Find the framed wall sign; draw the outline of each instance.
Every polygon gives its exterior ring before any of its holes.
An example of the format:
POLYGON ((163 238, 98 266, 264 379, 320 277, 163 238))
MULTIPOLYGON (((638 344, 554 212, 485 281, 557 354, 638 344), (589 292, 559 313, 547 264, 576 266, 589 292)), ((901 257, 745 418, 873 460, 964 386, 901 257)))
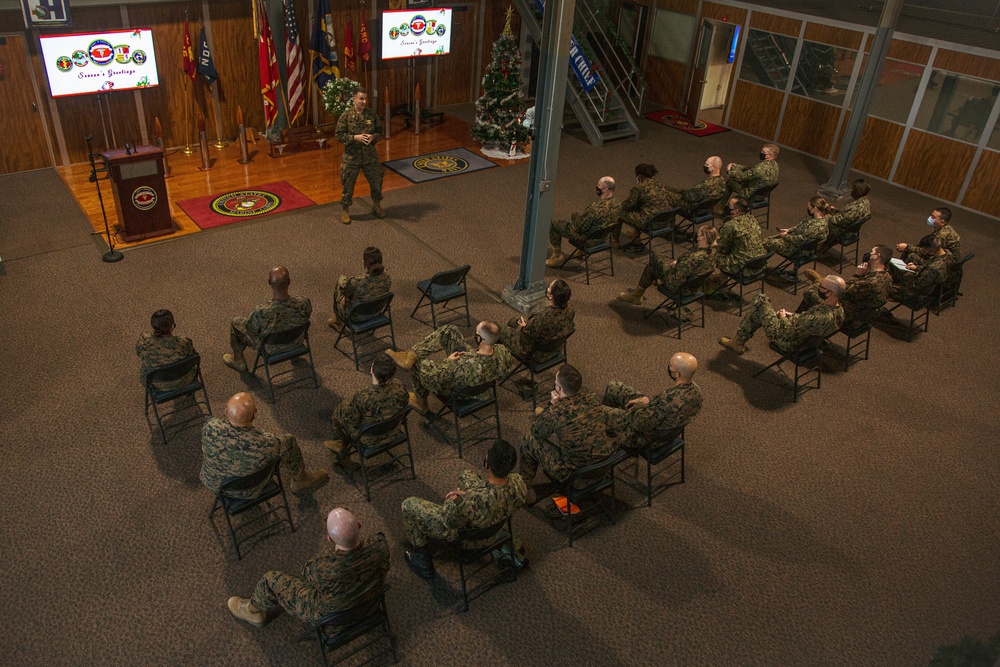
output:
POLYGON ((20 0, 26 28, 66 27, 71 25, 69 0, 20 0))

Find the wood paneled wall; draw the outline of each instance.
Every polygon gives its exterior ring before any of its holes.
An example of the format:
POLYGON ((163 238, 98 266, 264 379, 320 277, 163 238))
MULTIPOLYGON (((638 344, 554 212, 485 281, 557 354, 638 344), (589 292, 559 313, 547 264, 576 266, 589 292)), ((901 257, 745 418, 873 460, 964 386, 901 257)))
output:
POLYGON ((712 2, 705 2, 702 6, 702 18, 712 19, 746 26, 747 11, 741 8, 734 7, 712 2))
MULTIPOLYGON (((929 60, 932 49, 929 45, 921 44, 898 39, 893 39, 890 43, 887 57, 892 59, 901 60, 917 64, 926 64, 929 60)), ((869 38, 866 44, 866 51, 870 50, 871 44, 873 40, 869 38)))
POLYGON ((962 203, 964 205, 1000 218, 1000 197, 998 193, 1000 176, 1000 152, 985 150, 981 156, 962 203))
POLYGON ((944 137, 913 129, 909 133, 895 177, 895 181, 908 187, 952 201, 956 201, 975 152, 975 146, 944 137))
POLYGON ((656 0, 656 7, 659 9, 667 10, 690 15, 696 15, 698 8, 698 0, 656 0))
POLYGON ((648 99, 659 104, 675 109, 680 109, 683 105, 681 98, 684 90, 686 67, 684 63, 672 61, 649 55, 644 74, 648 87, 648 99))
POLYGON ((756 29, 787 35, 794 37, 798 37, 802 22, 791 18, 754 11, 751 16, 750 27, 756 29))
POLYGON ((939 49, 932 67, 994 81, 1000 81, 1000 60, 987 58, 963 52, 945 49, 939 49))
POLYGON ((805 40, 856 50, 860 48, 864 33, 819 23, 807 23, 804 35, 805 40))
POLYGON ((777 142, 826 159, 831 150, 841 110, 837 107, 803 97, 792 95, 788 99, 779 136, 777 142))
MULTIPOLYGON (((866 120, 854 162, 854 168, 887 180, 891 172, 893 162, 903 136, 904 129, 902 125, 878 118, 869 116, 866 120)), ((845 117, 844 124, 845 129, 850 116, 849 112, 845 117)), ((839 154, 839 144, 836 152, 839 154)))
POLYGON ((771 141, 776 135, 778 117, 780 112, 783 95, 783 91, 773 89, 744 81, 738 80, 735 84, 735 90, 730 113, 729 122, 731 127, 771 141))

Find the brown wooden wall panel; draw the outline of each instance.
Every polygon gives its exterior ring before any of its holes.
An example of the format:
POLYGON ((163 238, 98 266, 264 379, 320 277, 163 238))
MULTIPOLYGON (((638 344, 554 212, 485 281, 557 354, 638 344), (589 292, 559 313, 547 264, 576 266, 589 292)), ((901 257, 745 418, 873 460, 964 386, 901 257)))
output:
POLYGON ((745 26, 747 14, 745 9, 735 7, 711 2, 705 2, 702 6, 702 18, 712 19, 745 26))
POLYGON ((739 80, 736 85, 729 117, 729 125, 733 128, 769 140, 774 139, 783 96, 784 92, 739 80))
POLYGON ((840 114, 840 108, 807 98, 791 95, 788 100, 782 122, 778 143, 824 158, 828 156, 832 146, 840 114))
MULTIPOLYGON (((855 157, 853 167, 859 170, 882 178, 887 179, 891 171, 892 165, 904 132, 904 126, 886 120, 869 116, 866 121, 855 157)), ((834 155, 834 159, 838 157, 843 133, 850 119, 850 111, 845 116, 834 155)))
POLYGON ((908 187, 952 201, 956 200, 975 152, 975 146, 937 135, 911 129, 906 142, 898 169, 895 177, 895 181, 908 187), (926 156, 934 156, 934 160, 929 160, 926 156))
POLYGON ((697 15, 698 0, 656 0, 656 8, 691 15, 697 15))
POLYGON ((648 99, 670 108, 678 109, 682 106, 681 99, 683 93, 686 68, 686 64, 650 56, 644 74, 648 87, 648 99))
POLYGON ((0 135, 0 174, 11 173, 52 166, 43 133, 44 118, 40 113, 31 79, 31 62, 23 34, 0 37, 0 62, 4 65, 6 72, 0 82, 0 135))
POLYGON ((801 21, 785 17, 754 11, 751 16, 750 28, 797 37, 801 27, 801 21))
POLYGON ((939 49, 933 64, 934 68, 987 79, 1000 82, 1000 60, 988 58, 957 51, 945 49, 939 49))
MULTIPOLYGON (((471 102, 479 97, 479 90, 475 90, 476 97, 472 97, 474 88, 480 88, 472 85, 474 78, 480 78, 474 70, 477 33, 479 29, 479 12, 483 9, 480 4, 470 6, 454 6, 453 17, 451 51, 449 55, 434 58, 435 74, 438 82, 436 104, 441 106, 471 102)), ((493 39, 483 39, 492 45, 493 39)))
POLYGON ((860 49, 864 33, 819 23, 808 22, 804 35, 805 40, 856 50, 860 49))
MULTIPOLYGON (((929 60, 932 47, 928 45, 916 43, 898 39, 893 39, 890 44, 887 56, 889 58, 919 64, 926 64, 929 60)), ((870 49, 873 39, 869 38, 866 50, 870 49)))
POLYGON ((971 180, 962 204, 976 210, 995 216, 1000 217, 1000 174, 1000 152, 986 150, 982 155, 971 180))

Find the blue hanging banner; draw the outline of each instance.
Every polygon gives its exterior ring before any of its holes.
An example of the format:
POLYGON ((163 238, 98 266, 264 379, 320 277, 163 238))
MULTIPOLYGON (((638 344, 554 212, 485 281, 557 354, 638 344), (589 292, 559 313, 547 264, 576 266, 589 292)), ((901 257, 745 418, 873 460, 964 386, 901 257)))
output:
MULTIPOLYGON (((595 86, 599 79, 598 75, 592 71, 590 62, 584 54, 577 41, 574 35, 571 34, 570 59, 570 66, 578 79, 585 92, 591 92, 595 86)), ((535 0, 535 3, 540 12, 544 15, 544 0, 535 0)))
POLYGON ((20 0, 26 28, 43 28, 66 27, 71 25, 69 0, 20 0))

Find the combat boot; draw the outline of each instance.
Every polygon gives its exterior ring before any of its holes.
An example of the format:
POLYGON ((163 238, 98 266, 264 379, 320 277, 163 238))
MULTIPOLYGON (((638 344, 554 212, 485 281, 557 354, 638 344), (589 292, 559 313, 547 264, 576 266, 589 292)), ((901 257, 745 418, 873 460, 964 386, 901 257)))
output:
POLYGON ((238 357, 230 352, 223 355, 223 361, 226 366, 238 372, 243 373, 248 371, 248 368, 242 354, 241 353, 238 357))
POLYGON ((386 354, 395 361, 398 366, 404 370, 410 370, 417 359, 417 355, 410 349, 404 351, 386 350, 386 354))
POLYGON ((434 579, 436 575, 432 559, 426 547, 411 547, 413 548, 404 550, 404 558, 408 567, 415 573, 422 578, 426 580, 434 579))
POLYGON ((373 202, 372 210, 374 215, 379 218, 385 218, 385 213, 379 201, 373 202))
POLYGON ((259 628, 267 623, 266 613, 253 606, 250 599, 234 596, 228 599, 228 606, 232 614, 238 619, 259 628))
POLYGON ((719 340, 720 345, 739 355, 741 355, 745 353, 747 349, 743 341, 736 338, 721 337, 719 340))
POLYGON ((349 212, 349 206, 342 206, 341 222, 346 225, 351 224, 351 218, 349 212))
POLYGON ((344 323, 338 316, 335 316, 328 318, 327 323, 328 326, 338 332, 342 330, 344 323))
POLYGON ((304 470, 299 474, 291 479, 290 490, 294 493, 299 493, 322 484, 328 477, 328 473, 323 470, 312 472, 304 470))
POLYGON ((813 269, 804 269, 802 273, 808 280, 814 283, 818 284, 822 282, 823 276, 817 271, 813 269))
POLYGON ((426 415, 429 411, 428 400, 426 396, 420 397, 413 392, 408 392, 408 404, 414 408, 418 412, 426 415))
POLYGON ((324 446, 332 452, 339 456, 343 455, 345 445, 342 439, 337 439, 335 440, 327 440, 323 442, 324 446))
POLYGON ((629 303, 637 305, 641 305, 644 299, 643 296, 645 290, 638 288, 631 288, 621 293, 618 298, 629 303))

